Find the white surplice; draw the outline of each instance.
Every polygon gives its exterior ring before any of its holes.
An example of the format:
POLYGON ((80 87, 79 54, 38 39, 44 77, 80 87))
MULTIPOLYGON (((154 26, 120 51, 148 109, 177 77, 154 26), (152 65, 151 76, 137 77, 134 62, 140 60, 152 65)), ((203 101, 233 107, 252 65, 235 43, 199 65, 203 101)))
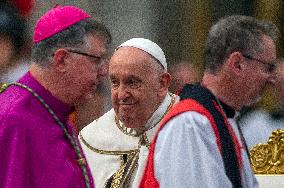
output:
MULTIPOLYGON (((160 132, 155 147, 154 163, 155 175, 160 184, 160 188, 166 188, 170 187, 177 188, 228 188, 233 187, 225 172, 222 157, 216 143, 216 138, 209 121, 206 117, 196 112, 184 112, 171 119, 160 132)), ((243 188, 255 188, 259 186, 250 166, 249 158, 243 145, 241 142, 240 136, 235 119, 228 119, 236 135, 241 146, 241 153, 243 164, 243 168, 241 176, 243 188)))

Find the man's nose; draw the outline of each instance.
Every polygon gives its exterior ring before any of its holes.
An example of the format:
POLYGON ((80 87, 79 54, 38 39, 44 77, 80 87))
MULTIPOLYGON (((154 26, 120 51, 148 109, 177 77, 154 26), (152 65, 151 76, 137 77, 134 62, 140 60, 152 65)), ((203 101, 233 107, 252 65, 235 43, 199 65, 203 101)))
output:
POLYGON ((120 85, 117 90, 118 99, 123 100, 124 100, 130 96, 130 92, 128 88, 126 86, 122 85, 120 85))
POLYGON ((270 73, 272 74, 268 77, 268 80, 267 78, 268 83, 273 84, 275 84, 277 79, 277 76, 275 72, 274 73, 270 73))
POLYGON ((102 77, 107 75, 108 73, 108 66, 105 64, 101 64, 103 65, 99 65, 98 70, 98 75, 102 77))

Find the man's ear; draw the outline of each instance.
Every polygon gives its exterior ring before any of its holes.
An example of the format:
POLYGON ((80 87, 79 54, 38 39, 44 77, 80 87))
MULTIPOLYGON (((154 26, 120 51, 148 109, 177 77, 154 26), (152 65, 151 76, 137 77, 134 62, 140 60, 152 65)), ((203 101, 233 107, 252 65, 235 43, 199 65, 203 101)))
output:
POLYGON ((225 63, 226 64, 225 66, 229 69, 231 73, 235 73, 235 74, 239 75, 243 68, 244 57, 242 56, 241 52, 234 52, 230 54, 227 59, 225 63))
POLYGON ((52 65, 57 71, 61 72, 65 72, 66 70, 66 66, 67 60, 69 56, 69 54, 67 50, 66 49, 60 48, 61 49, 57 49, 54 53, 53 56, 53 60, 52 65))
POLYGON ((160 96, 164 96, 168 91, 168 88, 170 84, 171 79, 171 75, 170 74, 166 72, 167 73, 163 73, 160 77, 160 84, 159 82, 160 86, 160 93, 159 91, 160 96))

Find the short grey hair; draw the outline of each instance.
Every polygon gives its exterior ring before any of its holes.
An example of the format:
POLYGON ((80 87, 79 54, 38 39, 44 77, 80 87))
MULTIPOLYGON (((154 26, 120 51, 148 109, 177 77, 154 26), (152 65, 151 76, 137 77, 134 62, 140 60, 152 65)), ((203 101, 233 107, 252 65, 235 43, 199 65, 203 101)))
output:
POLYGON ((205 70, 211 72, 215 72, 221 67, 228 56, 230 54, 233 52, 238 51, 242 53, 247 53, 253 55, 258 52, 262 51, 262 37, 265 35, 270 36, 275 43, 277 39, 279 34, 278 28, 272 23, 268 21, 261 20, 248 16, 234 15, 220 19, 216 24, 211 27, 205 46, 205 70))
POLYGON ((85 38, 87 34, 99 35, 105 38, 108 44, 110 44, 112 39, 109 30, 102 24, 95 20, 89 18, 79 22, 56 34, 46 39, 39 42, 33 44, 32 51, 32 61, 41 66, 42 67, 48 67, 55 51, 60 48, 68 48, 81 49, 85 47, 86 43, 85 38))

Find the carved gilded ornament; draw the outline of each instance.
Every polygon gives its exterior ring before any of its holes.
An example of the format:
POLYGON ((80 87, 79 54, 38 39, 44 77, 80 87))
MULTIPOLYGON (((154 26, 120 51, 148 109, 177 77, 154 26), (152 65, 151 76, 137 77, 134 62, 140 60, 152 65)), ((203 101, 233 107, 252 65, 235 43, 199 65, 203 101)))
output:
POLYGON ((274 131, 273 131, 271 136, 269 138, 268 142, 264 144, 258 144, 251 149, 250 152, 250 157, 251 165, 255 174, 284 174, 284 130, 279 129, 274 131))

